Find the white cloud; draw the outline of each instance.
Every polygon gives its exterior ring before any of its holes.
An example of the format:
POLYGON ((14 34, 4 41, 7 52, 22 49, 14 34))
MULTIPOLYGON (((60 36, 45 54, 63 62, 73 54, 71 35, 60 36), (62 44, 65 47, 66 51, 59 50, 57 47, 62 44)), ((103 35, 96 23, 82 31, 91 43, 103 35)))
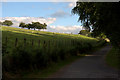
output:
POLYGON ((67 5, 69 6, 67 7, 72 8, 76 6, 76 2, 72 2, 67 5))
POLYGON ((47 31, 54 32, 65 33, 69 33, 78 34, 80 30, 84 29, 82 27, 82 26, 75 25, 73 26, 48 26, 47 31))
POLYGON ((50 18, 36 17, 2 17, 4 18, 0 18, 0 21, 9 20, 11 20, 13 22, 13 26, 16 27, 18 27, 20 22, 23 22, 27 24, 28 23, 34 22, 47 23, 45 24, 49 25, 55 22, 56 20, 56 18, 50 18))
POLYGON ((66 11, 60 10, 50 15, 52 17, 58 17, 56 18, 60 17, 59 18, 65 17, 69 15, 69 13, 64 12, 66 11))

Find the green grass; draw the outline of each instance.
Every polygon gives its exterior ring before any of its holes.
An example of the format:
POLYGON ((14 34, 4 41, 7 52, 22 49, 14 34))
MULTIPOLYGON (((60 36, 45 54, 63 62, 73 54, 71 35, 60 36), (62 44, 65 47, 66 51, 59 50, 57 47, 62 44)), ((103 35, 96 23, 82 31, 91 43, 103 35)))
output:
POLYGON ((72 34, 57 33, 47 32, 42 31, 30 30, 26 29, 22 29, 11 27, 2 26, 2 31, 4 36, 3 37, 8 35, 5 34, 11 33, 7 36, 9 37, 10 34, 12 38, 12 34, 14 34, 13 38, 14 37, 18 37, 22 36, 20 37, 34 38, 34 37, 37 38, 39 38, 36 36, 39 36, 40 39, 47 39, 45 38, 49 39, 50 37, 50 39, 54 37, 54 38, 58 37, 57 38, 59 37, 64 38, 74 38, 72 39, 77 38, 85 39, 94 40, 98 40, 94 38, 93 38, 80 35, 72 34), (32 37, 30 37, 31 35, 32 37))
POLYGON ((80 56, 75 56, 71 57, 68 59, 61 61, 60 61, 57 63, 53 63, 48 67, 47 68, 40 71, 41 70, 37 70, 34 72, 26 74, 22 74, 24 75, 23 78, 46 78, 53 74, 63 67, 65 67, 65 66, 70 64, 78 59, 82 58, 84 55, 80 56))
POLYGON ((22 73, 16 74, 10 73, 6 73, 6 76, 9 76, 11 78, 45 78, 49 77, 56 72, 62 68, 70 64, 78 59, 82 58, 86 55, 84 53, 83 55, 77 56, 72 56, 68 59, 61 61, 60 61, 57 63, 53 63, 44 69, 41 70, 37 69, 33 71, 29 72, 31 71, 23 71, 22 73))
POLYGON ((84 41, 86 43, 90 43, 94 45, 95 45, 98 40, 94 38, 84 36, 80 35, 70 34, 54 33, 50 32, 37 31, 24 29, 20 29, 11 27, 2 26, 2 36, 3 34, 2 39, 3 43, 6 43, 6 36, 8 39, 7 44, 8 42, 7 46, 11 49, 10 47, 13 46, 14 48, 15 42, 16 37, 18 40, 18 44, 23 44, 24 42, 24 40, 22 39, 26 38, 27 42, 27 44, 31 44, 31 40, 34 40, 34 46, 37 46, 38 45, 38 41, 39 39, 42 46, 44 40, 45 41, 47 42, 50 41, 52 45, 53 44, 55 43, 64 44, 69 44, 71 40, 75 40, 75 42, 77 41, 84 45, 84 41))
POLYGON ((55 72, 59 69, 65 65, 70 63, 78 58, 77 54, 78 55, 83 55, 83 53, 87 52, 93 49, 96 49, 96 47, 100 46, 105 42, 101 41, 97 40, 97 39, 80 35, 70 34, 55 33, 49 32, 39 31, 23 29, 16 28, 10 27, 2 26, 2 40, 3 64, 3 73, 5 70, 5 74, 10 72, 11 75, 12 73, 19 74, 24 74, 21 76, 28 77, 35 77, 33 76, 40 77, 46 77, 50 74, 54 73, 55 72), (16 38, 18 39, 17 44, 17 46, 15 46, 15 42, 16 38), (24 45, 24 38, 26 38, 26 45, 24 45), (34 43, 32 46, 32 39, 34 43), (25 73, 29 70, 28 74, 25 73), (37 42, 40 41, 40 44, 37 42), (7 40, 6 38, 7 36, 7 40), (33 72, 30 72, 31 71, 33 72), (24 75, 25 74, 27 75, 24 75))
POLYGON ((108 65, 117 69, 120 69, 120 65, 119 67, 120 64, 119 61, 119 57, 120 55, 118 49, 117 49, 113 47, 109 52, 106 57, 106 62, 108 65))

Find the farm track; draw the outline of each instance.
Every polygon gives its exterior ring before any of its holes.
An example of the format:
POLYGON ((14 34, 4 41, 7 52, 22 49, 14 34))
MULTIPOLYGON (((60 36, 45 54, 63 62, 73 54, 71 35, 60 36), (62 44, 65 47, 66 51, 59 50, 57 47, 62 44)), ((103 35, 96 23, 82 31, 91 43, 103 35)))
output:
POLYGON ((49 76, 49 78, 118 78, 118 70, 112 68, 105 64, 105 56, 107 53, 111 48, 111 46, 107 45, 109 46, 106 46, 100 50, 93 53, 93 54, 85 56, 84 58, 79 59, 71 64, 68 65, 64 67, 57 72, 52 75, 49 76))

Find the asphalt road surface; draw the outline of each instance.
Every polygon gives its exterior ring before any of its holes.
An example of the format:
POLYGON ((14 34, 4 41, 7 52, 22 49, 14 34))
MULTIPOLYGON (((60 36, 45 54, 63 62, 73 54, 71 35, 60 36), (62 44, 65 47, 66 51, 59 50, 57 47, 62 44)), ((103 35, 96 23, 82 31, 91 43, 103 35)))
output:
POLYGON ((105 56, 107 53, 111 48, 111 46, 107 46, 97 51, 90 55, 86 55, 86 56, 80 59, 79 59, 72 63, 62 68, 57 72, 49 76, 49 78, 116 78, 120 77, 118 75, 118 70, 111 67, 107 65, 106 64, 104 58, 105 60, 105 56))

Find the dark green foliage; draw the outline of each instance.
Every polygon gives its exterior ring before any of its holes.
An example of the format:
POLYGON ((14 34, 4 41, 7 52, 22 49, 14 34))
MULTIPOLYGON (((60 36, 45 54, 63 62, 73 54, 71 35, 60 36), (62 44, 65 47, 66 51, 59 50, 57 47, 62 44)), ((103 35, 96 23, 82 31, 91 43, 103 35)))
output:
POLYGON ((107 53, 109 54, 107 54, 105 59, 107 64, 112 67, 119 69, 120 69, 120 58, 119 51, 120 53, 119 49, 112 47, 112 49, 107 53))
POLYGON ((20 69, 23 70, 30 69, 31 60, 30 55, 30 50, 26 49, 24 48, 26 47, 20 46, 19 46, 15 48, 11 51, 11 66, 10 66, 12 71, 15 71, 20 69))
POLYGON ((13 25, 12 21, 8 20, 6 20, 1 24, 4 25, 9 26, 13 25))
POLYGON ((58 60, 58 56, 56 52, 52 53, 54 54, 50 54, 52 55, 50 56, 52 61, 55 62, 59 61, 58 60))
POLYGON ((35 31, 35 28, 37 28, 41 29, 40 24, 39 22, 32 22, 32 25, 35 31))
POLYGON ((19 27, 31 29, 35 29, 33 30, 37 29, 41 30, 39 29, 47 29, 46 26, 47 28, 47 24, 46 23, 42 24, 38 22, 33 22, 30 24, 31 23, 26 24, 22 22, 19 24, 19 27))
POLYGON ((2 56, 3 56, 8 53, 7 48, 7 44, 3 42, 2 45, 2 56))
POLYGON ((108 3, 104 2, 99 3, 93 2, 79 2, 79 0, 76 4, 76 6, 72 9, 72 13, 77 14, 79 15, 79 19, 78 20, 82 22, 83 26, 87 28, 89 30, 91 30, 90 26, 91 26, 93 30, 92 32, 96 35, 101 35, 99 34, 104 33, 111 41, 114 46, 119 47, 120 47, 120 21, 119 23, 120 15, 120 10, 119 12, 120 6, 120 2, 113 2, 115 3, 107 2, 108 3))
POLYGON ((91 33, 91 36, 96 38, 100 40, 104 40, 108 37, 103 33, 99 34, 91 33))
POLYGON ((25 28, 26 27, 25 23, 21 22, 19 25, 19 27, 25 28))
MULTIPOLYGON (((13 48, 9 54, 6 54, 5 50, 4 53, 5 54, 3 58, 3 68, 4 66, 3 70, 5 71, 12 72, 18 72, 23 70, 27 70, 40 69, 47 67, 51 62, 55 62, 56 63, 60 60, 64 60, 68 58, 70 57, 68 56, 77 56, 78 52, 81 54, 91 50, 94 48, 92 44, 90 43, 82 43, 82 44, 79 42, 75 42, 74 45, 74 47, 70 47, 70 49, 68 45, 66 48, 51 47, 53 48, 49 47, 44 48, 40 46, 38 49, 38 47, 34 47, 34 48, 30 45, 26 45, 25 47, 23 43, 23 45, 18 45, 18 46, 13 48)), ((99 42, 99 46, 102 46, 100 45, 104 43, 103 42, 99 42)), ((61 47, 63 47, 62 45, 61 47)))
POLYGON ((45 53, 46 52, 41 49, 36 49, 34 50, 35 52, 34 62, 35 61, 33 64, 34 64, 38 67, 36 68, 46 67, 47 66, 49 61, 48 60, 48 55, 45 53))
POLYGON ((61 60, 64 60, 66 56, 67 55, 64 55, 68 53, 64 53, 66 52, 62 49, 60 49, 59 54, 61 60))
POLYGON ((48 29, 46 27, 48 26, 46 25, 48 24, 44 23, 42 28, 44 29, 48 29))
POLYGON ((81 30, 78 34, 84 35, 87 36, 91 33, 87 30, 81 30))
POLYGON ((96 45, 93 47, 99 47, 103 46, 107 43, 106 40, 101 40, 103 41, 98 41, 96 45))

